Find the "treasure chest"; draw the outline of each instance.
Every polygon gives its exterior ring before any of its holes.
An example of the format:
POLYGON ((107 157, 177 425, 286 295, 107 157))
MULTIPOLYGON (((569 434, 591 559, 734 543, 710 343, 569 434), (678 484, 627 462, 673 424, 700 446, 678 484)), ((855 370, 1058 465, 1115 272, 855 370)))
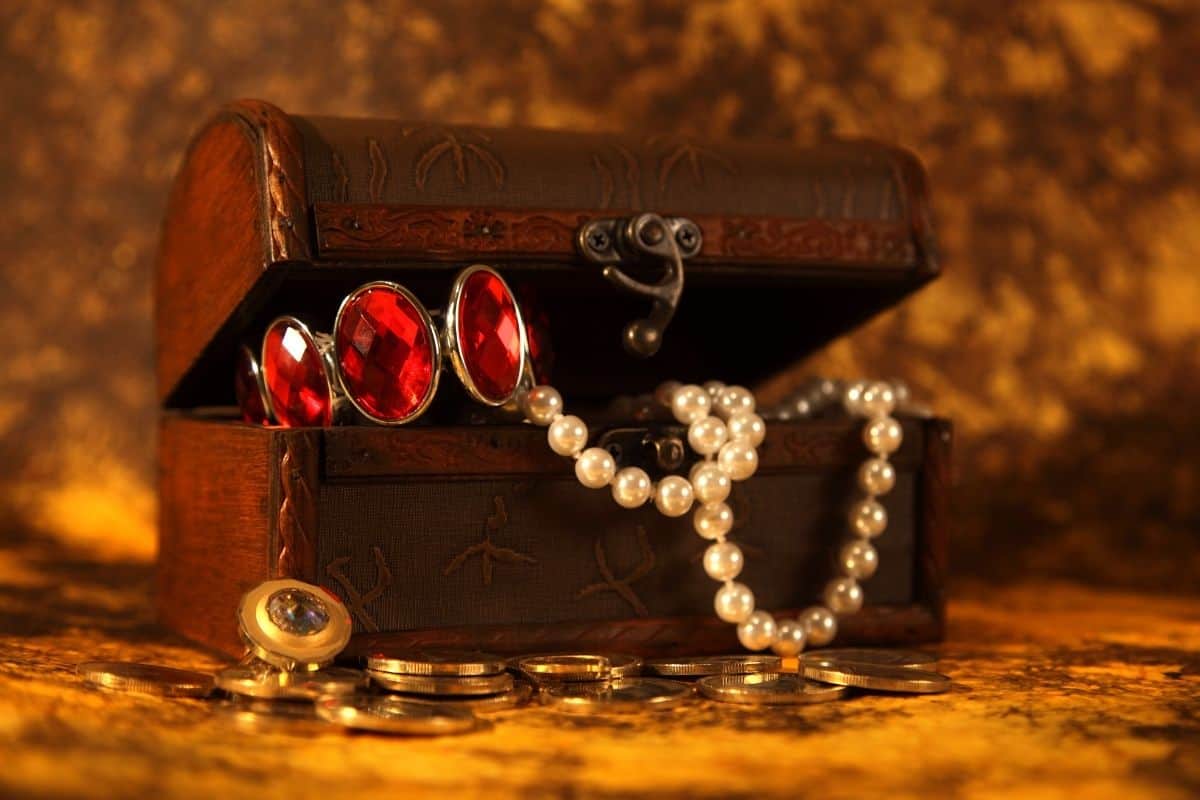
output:
MULTIPOLYGON (((735 628, 713 616, 714 585, 701 564, 708 542, 694 534, 691 519, 616 506, 610 492, 582 488, 570 462, 548 448, 546 430, 476 401, 460 382, 445 379, 420 418, 404 425, 351 424, 288 427, 246 422, 235 405, 235 365, 280 315, 295 315, 317 331, 331 331, 342 299, 366 282, 394 282, 437 315, 460 271, 478 263, 495 269, 520 299, 536 368, 560 391, 571 412, 589 420, 591 442, 656 476, 687 470, 684 427, 645 408, 657 385, 668 379, 697 384, 712 379, 752 387, 904 297, 938 275, 921 164, 902 149, 860 140, 819 144, 705 142, 677 134, 639 136, 295 116, 264 102, 240 100, 204 123, 187 151, 169 199, 157 272, 156 301, 160 508, 157 605, 163 623, 192 639, 232 653, 240 652, 235 612, 241 595, 266 579, 290 577, 322 585, 345 601, 354 618, 353 654, 381 645, 475 647, 500 652, 595 650, 658 654, 736 651, 735 628)), ((768 422, 756 475, 733 486, 731 533, 745 555, 741 579, 779 618, 814 604, 833 572, 864 451, 860 420, 784 413, 768 422)), ((889 521, 862 611, 839 620, 838 643, 907 643, 935 639, 943 631, 950 427, 943 419, 901 415, 903 445, 892 455, 896 488, 881 499, 889 521)))

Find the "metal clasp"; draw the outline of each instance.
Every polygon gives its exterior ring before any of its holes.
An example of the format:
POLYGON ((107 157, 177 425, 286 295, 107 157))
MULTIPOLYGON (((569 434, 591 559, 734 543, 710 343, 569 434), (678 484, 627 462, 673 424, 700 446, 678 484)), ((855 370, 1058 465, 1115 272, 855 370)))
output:
POLYGON ((641 466, 653 471, 669 474, 674 472, 682 466, 686 457, 684 437, 668 430, 653 432, 646 427, 610 428, 598 438, 596 445, 608 451, 616 461, 624 466, 641 466))
POLYGON ((623 330, 623 343, 627 351, 636 356, 646 358, 653 356, 660 348, 663 334, 677 308, 684 286, 683 261, 699 252, 703 243, 699 227, 689 219, 678 217, 665 218, 653 213, 643 213, 632 217, 591 220, 579 229, 577 241, 579 249, 587 260, 605 265, 602 275, 616 286, 632 293, 649 298, 652 302, 651 312, 646 318, 633 320, 623 330), (618 265, 645 260, 649 257, 661 259, 667 268, 659 283, 650 284, 634 279, 620 269, 618 265))

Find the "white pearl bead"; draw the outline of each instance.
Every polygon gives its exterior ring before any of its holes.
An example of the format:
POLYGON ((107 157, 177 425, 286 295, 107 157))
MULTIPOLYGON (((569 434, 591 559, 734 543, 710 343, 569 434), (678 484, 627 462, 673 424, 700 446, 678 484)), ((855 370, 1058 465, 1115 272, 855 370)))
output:
POLYGON ((862 413, 869 417, 880 417, 890 415, 895 408, 896 396, 891 386, 884 382, 874 382, 863 389, 859 403, 862 413))
POLYGON ((717 452, 725 442, 727 438, 726 424, 718 418, 713 416, 706 416, 691 423, 688 430, 688 441, 693 450, 700 455, 709 455, 717 452))
POLYGON ((861 609, 863 602, 863 593, 861 587, 853 578, 846 577, 832 580, 827 585, 823 593, 823 600, 830 610, 837 614, 853 614, 861 609))
POLYGON ((612 483, 612 491, 615 502, 625 508, 636 508, 645 504, 649 499, 652 493, 652 484, 648 475, 643 469, 636 467, 626 467, 617 472, 612 483))
POLYGON ((871 420, 865 427, 863 433, 863 440, 867 448, 872 452, 878 454, 889 454, 898 449, 902 441, 903 435, 901 426, 896 420, 890 417, 882 417, 871 420))
POLYGON ((873 499, 865 499, 856 503, 851 507, 848 517, 850 528, 855 535, 863 537, 876 537, 883 533, 887 526, 888 519, 886 509, 878 502, 873 499))
POLYGON ((705 382, 702 386, 709 394, 711 398, 715 399, 722 388, 723 389, 726 385, 720 381, 713 380, 705 382))
POLYGON ((733 623, 740 623, 747 619, 754 611, 754 596, 751 590, 743 584, 736 582, 728 582, 717 591, 714 601, 714 606, 717 616, 723 621, 733 623))
POLYGON ((893 390, 897 407, 903 407, 911 401, 911 391, 907 384, 901 381, 894 379, 890 382, 893 390))
POLYGON ((655 505, 662 514, 669 517, 678 517, 686 514, 693 504, 694 496, 691 484, 684 477, 671 475, 664 478, 658 483, 655 493, 655 505))
POLYGON ((563 456, 573 456, 579 453, 587 443, 588 429, 584 423, 579 417, 572 415, 567 415, 558 418, 550 424, 547 434, 548 444, 554 452, 563 456))
POLYGON ((576 476, 581 484, 589 488, 601 488, 608 485, 612 480, 616 471, 615 461, 607 450, 597 447, 585 449, 575 463, 576 476))
POLYGON ((731 492, 732 481, 727 473, 715 462, 699 462, 690 470, 690 478, 696 499, 702 503, 713 503, 725 501, 731 492))
POLYGON ((758 456, 756 450, 747 442, 741 441, 727 442, 720 448, 717 461, 722 470, 726 472, 732 480, 737 481, 745 480, 752 476, 758 467, 758 456))
POLYGON ((522 400, 522 409, 527 419, 532 423, 543 426, 549 425, 558 416, 562 413, 563 403, 560 393, 551 386, 542 385, 531 388, 524 396, 522 400))
POLYGON ((891 491, 895 484, 896 474, 894 466, 886 460, 881 458, 872 458, 863 462, 857 474, 857 481, 860 488, 866 493, 873 496, 881 496, 891 491))
POLYGON ((878 553, 868 540, 858 539, 846 543, 842 548, 839 554, 839 565, 841 569, 847 576, 857 579, 865 579, 871 577, 876 571, 878 567, 878 553))
POLYGON ((744 556, 740 548, 731 542, 721 541, 710 545, 704 553, 703 564, 706 573, 716 581, 728 581, 738 576, 744 567, 744 556))
POLYGON ((806 630, 808 644, 814 646, 823 646, 833 641, 837 632, 837 623, 836 618, 830 610, 821 606, 813 606, 804 610, 800 615, 800 619, 806 630))
POLYGON ((761 650, 771 646, 777 637, 777 625, 772 615, 762 610, 755 612, 738 626, 737 633, 739 641, 746 649, 754 651, 761 650))
POLYGON ((772 646, 773 653, 782 657, 793 657, 799 655, 803 650, 806 643, 807 633, 803 624, 796 620, 778 620, 777 625, 777 637, 772 646))
POLYGON ((848 385, 845 389, 842 400, 846 413, 852 416, 862 416, 864 413, 861 406, 862 396, 867 384, 865 381, 857 381, 848 385))
POLYGON ((674 394, 682 385, 680 382, 671 380, 662 383, 655 389, 654 396, 655 400, 661 405, 667 408, 671 408, 674 394))
POLYGON ((738 412, 730 417, 727 421, 728 438, 732 441, 740 440, 746 441, 754 447, 758 447, 763 441, 765 437, 765 423, 759 415, 751 412, 738 412))
POLYGON ((711 539, 717 539, 724 536, 731 530, 733 522, 733 511, 725 502, 703 504, 696 510, 693 516, 693 522, 695 530, 702 538, 711 539))
POLYGON ((714 413, 723 419, 727 419, 737 412, 747 412, 751 413, 755 411, 755 398, 749 390, 740 386, 727 386, 719 391, 714 402, 714 413))
POLYGON ((708 416, 712 402, 707 392, 701 387, 694 385, 685 385, 676 390, 673 395, 671 408, 673 414, 678 421, 685 424, 689 424, 708 416))

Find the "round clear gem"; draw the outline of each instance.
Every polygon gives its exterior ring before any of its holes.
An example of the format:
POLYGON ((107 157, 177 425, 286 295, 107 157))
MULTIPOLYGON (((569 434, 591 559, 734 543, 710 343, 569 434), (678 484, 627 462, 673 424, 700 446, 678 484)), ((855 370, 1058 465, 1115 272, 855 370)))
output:
POLYGON ((271 621, 284 632, 295 635, 306 636, 317 634, 326 628, 330 619, 324 602, 312 593, 297 589, 288 588, 276 592, 267 599, 267 613, 271 621))

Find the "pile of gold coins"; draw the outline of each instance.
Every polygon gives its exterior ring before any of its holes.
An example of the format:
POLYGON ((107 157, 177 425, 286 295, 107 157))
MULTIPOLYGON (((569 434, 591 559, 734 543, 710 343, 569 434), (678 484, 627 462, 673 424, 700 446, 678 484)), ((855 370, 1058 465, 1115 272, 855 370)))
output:
POLYGON ((936 672, 936 658, 917 652, 860 648, 817 651, 803 655, 790 673, 777 655, 748 654, 649 659, 623 654, 553 653, 506 658, 481 652, 428 650, 374 653, 365 660, 364 669, 331 666, 350 640, 351 619, 342 602, 321 588, 292 580, 262 583, 243 598, 238 611, 239 628, 248 650, 240 662, 213 675, 144 664, 97 662, 81 663, 76 670, 85 683, 104 689, 180 697, 227 696, 226 706, 244 720, 317 720, 354 730, 404 735, 433 735, 471 732, 483 726, 486 714, 519 708, 533 702, 564 713, 617 714, 673 709, 703 699, 735 704, 769 706, 810 704, 843 699, 857 692, 934 693, 950 690, 950 679, 936 672))

